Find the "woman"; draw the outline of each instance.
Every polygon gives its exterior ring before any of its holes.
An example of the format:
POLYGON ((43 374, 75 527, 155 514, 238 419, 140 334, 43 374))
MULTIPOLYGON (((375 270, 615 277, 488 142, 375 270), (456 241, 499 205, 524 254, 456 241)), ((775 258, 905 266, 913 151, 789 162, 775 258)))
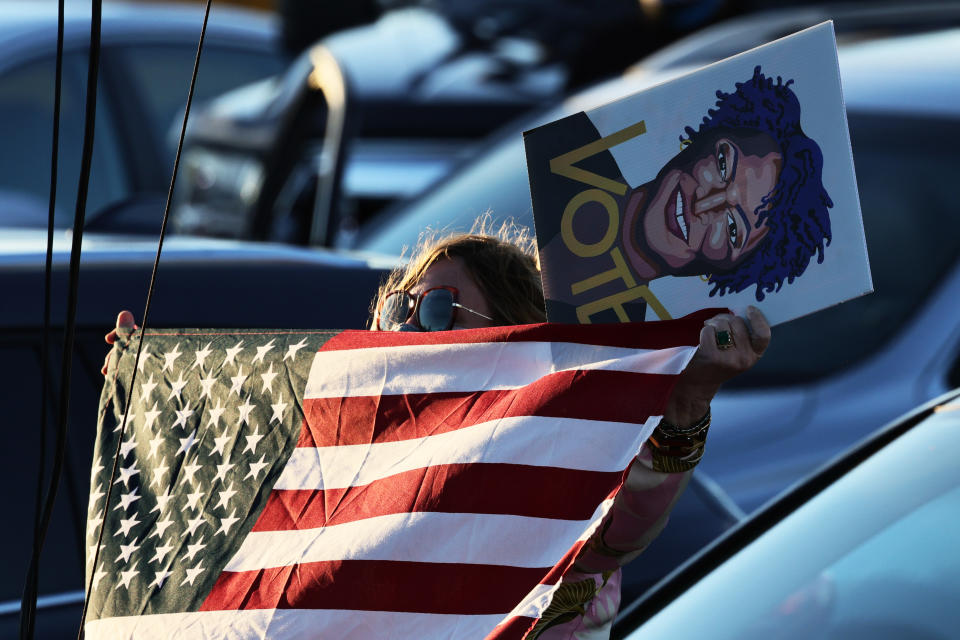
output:
MULTIPOLYGON (((620 567, 639 554, 665 526, 669 513, 701 457, 709 424, 709 403, 722 383, 754 365, 769 343, 771 330, 760 312, 752 308, 747 320, 725 313, 709 319, 701 331, 699 349, 679 379, 660 423, 644 450, 636 458, 606 520, 590 540, 566 576, 536 629, 536 638, 606 638, 620 603, 620 567)), ((527 231, 507 224, 494 234, 479 232, 422 241, 409 263, 391 274, 372 305, 371 329, 413 331, 461 329, 545 322, 544 304, 534 245, 527 231)), ((117 327, 133 328, 135 318, 126 310, 118 316, 117 327)), ((116 340, 116 329, 105 337, 111 345, 116 340)))
MULTIPOLYGON (((660 425, 634 463, 605 523, 592 537, 561 585, 536 629, 536 638, 607 638, 620 600, 620 567, 638 555, 665 526, 669 512, 681 494, 702 454, 710 421, 709 404, 722 383, 753 366, 770 343, 770 327, 760 311, 751 307, 747 319, 724 313, 708 319, 701 332, 699 348, 675 387, 660 425)), ((527 230, 505 224, 496 234, 477 232, 421 241, 410 261, 390 275, 372 304, 371 329, 410 331, 461 329, 545 322, 544 302, 534 246, 527 230)))

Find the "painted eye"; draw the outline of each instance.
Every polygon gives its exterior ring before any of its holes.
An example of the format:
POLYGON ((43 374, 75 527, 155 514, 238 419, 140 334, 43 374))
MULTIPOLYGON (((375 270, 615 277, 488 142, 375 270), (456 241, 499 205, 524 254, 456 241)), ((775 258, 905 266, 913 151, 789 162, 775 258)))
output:
POLYGON ((727 163, 728 147, 724 143, 718 146, 717 157, 717 165, 721 181, 726 183, 727 179, 727 169, 728 171, 727 163))
POLYGON ((741 242, 738 232, 738 226, 735 219, 732 214, 732 212, 728 209, 726 213, 727 219, 727 227, 728 235, 731 245, 735 248, 740 248, 741 242))

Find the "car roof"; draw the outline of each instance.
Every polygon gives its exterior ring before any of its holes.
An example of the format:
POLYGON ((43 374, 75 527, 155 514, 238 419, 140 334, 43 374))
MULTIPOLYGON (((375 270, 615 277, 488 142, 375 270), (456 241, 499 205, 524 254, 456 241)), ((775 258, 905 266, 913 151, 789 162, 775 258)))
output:
MULTIPOLYGON (((846 107, 861 113, 900 113, 921 116, 937 115, 952 119, 960 118, 960 83, 954 82, 960 67, 960 27, 951 24, 960 21, 959 4, 958 11, 947 11, 941 26, 918 31, 916 25, 905 24, 901 29, 867 29, 862 33, 847 25, 844 37, 838 37, 838 50, 846 107)), ((480 165, 489 154, 509 144, 519 143, 521 132, 577 112, 594 108, 694 71, 723 57, 739 54, 756 43, 759 36, 752 30, 746 40, 716 44, 718 33, 733 37, 741 30, 721 25, 665 49, 637 64, 621 76, 599 83, 572 95, 555 105, 507 125, 489 139, 488 145, 415 200, 400 203, 381 212, 360 234, 356 247, 374 248, 382 232, 390 232, 410 212, 415 211, 435 193, 442 193, 461 177, 461 171, 480 165), (709 51, 702 56, 692 54, 693 46, 702 37, 709 51)), ((792 18, 789 24, 799 30, 812 25, 804 19, 817 20, 824 17, 823 13, 800 10, 789 14, 792 18)), ((778 28, 767 30, 777 37, 784 22, 783 12, 776 12, 778 28)), ((757 17, 731 21, 734 26, 755 24, 757 17)))
MULTIPOLYGON (((204 13, 201 7, 177 4, 110 2, 103 5, 101 28, 103 42, 108 43, 114 40, 133 40, 152 34, 181 34, 196 40, 199 36, 204 13)), ((13 46, 47 49, 56 41, 57 3, 40 1, 8 0, 0 4, 0 53, 13 46)), ((279 23, 274 15, 266 12, 230 7, 220 7, 215 4, 211 11, 208 27, 209 36, 215 38, 228 35, 246 37, 256 43, 276 40, 279 36, 279 23)), ((69 42, 81 43, 89 41, 90 8, 83 3, 72 1, 65 4, 65 39, 69 42)))

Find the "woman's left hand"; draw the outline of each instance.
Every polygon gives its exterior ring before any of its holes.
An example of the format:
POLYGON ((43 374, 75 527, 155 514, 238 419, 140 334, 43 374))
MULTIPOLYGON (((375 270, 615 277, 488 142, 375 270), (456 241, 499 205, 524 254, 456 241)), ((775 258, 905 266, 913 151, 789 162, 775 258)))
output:
POLYGON ((683 426, 694 424, 708 412, 711 401, 723 383, 754 366, 769 345, 771 338, 771 329, 763 314, 756 308, 750 305, 745 318, 730 314, 719 314, 706 321, 700 335, 699 347, 688 366, 681 374, 664 413, 664 418, 673 425, 683 426), (718 342, 718 332, 725 332, 732 338, 733 344, 723 349, 718 342))

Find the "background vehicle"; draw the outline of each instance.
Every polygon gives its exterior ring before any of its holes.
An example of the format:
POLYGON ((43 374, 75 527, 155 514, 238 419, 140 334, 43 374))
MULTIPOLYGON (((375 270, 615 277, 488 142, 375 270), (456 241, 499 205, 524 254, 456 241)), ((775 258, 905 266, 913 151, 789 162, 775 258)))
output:
MULTIPOLYGON (((386 211, 363 231, 356 245, 363 250, 396 255, 426 227, 466 230, 480 212, 491 210, 497 220, 512 217, 529 226, 533 220, 520 131, 580 110, 599 105, 700 65, 834 16, 840 44, 839 59, 876 293, 776 328, 772 347, 754 370, 732 382, 713 403, 713 428, 701 471, 709 473, 747 513, 831 456, 906 409, 960 384, 960 322, 956 302, 960 293, 960 234, 937 231, 956 227, 958 220, 948 176, 960 169, 960 159, 952 150, 960 141, 960 86, 944 79, 960 76, 960 28, 960 9, 953 7, 835 11, 813 8, 747 17, 709 29, 660 51, 625 76, 569 98, 563 106, 512 127, 475 160, 415 202, 386 211), (935 130, 938 142, 929 140, 935 130)), ((669 538, 670 528, 645 555, 656 556, 656 545, 669 538)))
MULTIPOLYGON (((101 59, 93 165, 87 207, 87 227, 121 233, 136 230, 158 233, 203 16, 200 6, 110 2, 103 7, 101 59)), ((5 142, 0 149, 0 227, 46 228, 47 220, 57 35, 57 2, 8 1, 0 4, 0 137, 5 142)), ((280 47, 278 26, 266 14, 219 7, 213 7, 194 100, 200 102, 229 89, 279 72, 288 62, 280 47)), ((80 164, 86 87, 90 8, 77 3, 67 3, 65 31, 56 226, 67 227, 72 223, 80 164)))
MULTIPOLYGON (((476 143, 499 126, 527 111, 554 103, 573 88, 619 72, 637 59, 696 27, 750 8, 754 3, 729 1, 640 3, 629 0, 580 1, 502 0, 404 0, 378 3, 385 12, 376 21, 325 37, 307 51, 279 78, 237 89, 197 113, 187 138, 182 186, 172 220, 178 231, 228 237, 278 240, 300 244, 345 246, 373 214, 394 200, 413 198, 475 151, 476 143)), ((301 0, 288 0, 278 5, 287 16, 286 33, 302 44, 311 30, 291 23, 313 21, 316 40, 329 31, 322 18, 329 12, 346 22, 376 15, 375 2, 353 3, 349 12, 301 0)))
POLYGON ((612 636, 632 639, 678 637, 746 640, 750 639, 953 638, 960 618, 956 603, 960 597, 960 557, 955 550, 960 529, 960 470, 955 463, 960 451, 960 390, 954 390, 891 424, 734 529, 622 613, 612 636))

